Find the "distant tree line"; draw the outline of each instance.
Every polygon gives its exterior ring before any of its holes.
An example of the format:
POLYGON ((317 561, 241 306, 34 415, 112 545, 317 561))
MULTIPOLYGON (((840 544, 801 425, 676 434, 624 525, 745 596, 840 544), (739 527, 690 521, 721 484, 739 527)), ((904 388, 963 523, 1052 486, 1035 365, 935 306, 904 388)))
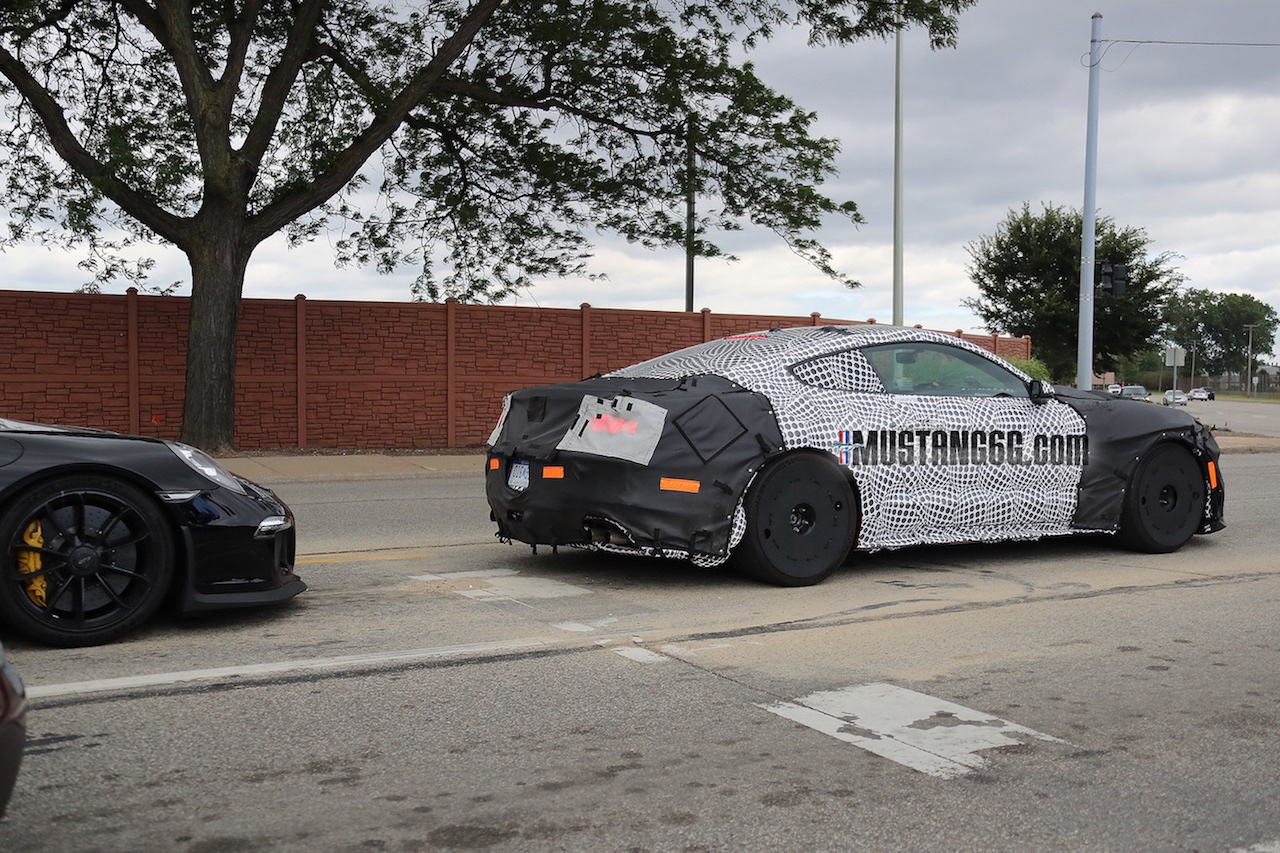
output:
MULTIPOLYGON (((1274 308, 1250 295, 1185 287, 1185 277, 1173 263, 1180 257, 1172 252, 1149 253, 1150 239, 1144 229, 1117 225, 1111 217, 1099 216, 1094 257, 1100 262, 1125 265, 1128 281, 1122 293, 1110 294, 1095 280, 1094 319, 1094 373, 1114 371, 1123 376, 1160 368, 1160 354, 1169 344, 1184 348, 1194 360, 1197 376, 1255 372, 1265 356, 1273 351, 1278 318, 1274 308)), ((971 261, 968 272, 981 295, 964 301, 993 333, 1032 336, 1035 357, 1044 364, 1056 382, 1071 384, 1075 379, 1077 360, 1082 214, 1079 210, 1046 204, 1038 214, 1026 203, 1010 212, 991 235, 983 236, 967 246, 971 261)))

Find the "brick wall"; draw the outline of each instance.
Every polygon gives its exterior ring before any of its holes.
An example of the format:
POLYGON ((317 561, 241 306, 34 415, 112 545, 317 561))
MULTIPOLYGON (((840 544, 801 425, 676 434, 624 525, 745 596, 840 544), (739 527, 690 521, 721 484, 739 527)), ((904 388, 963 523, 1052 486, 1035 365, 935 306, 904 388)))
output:
MULTIPOLYGON (((369 448, 438 448, 482 445, 497 420, 504 393, 523 386, 576 380, 706 340, 764 328, 856 322, 823 318, 618 310, 597 308, 549 309, 460 304, 312 301, 300 296, 293 300, 245 300, 241 307, 237 356, 236 445, 243 449, 294 447, 369 448)), ((131 289, 125 296, 0 291, 0 415, 20 420, 88 426, 176 439, 181 425, 188 299, 140 295, 131 289)), ((1030 356, 1030 339, 964 334, 964 338, 1005 356, 1030 356)))

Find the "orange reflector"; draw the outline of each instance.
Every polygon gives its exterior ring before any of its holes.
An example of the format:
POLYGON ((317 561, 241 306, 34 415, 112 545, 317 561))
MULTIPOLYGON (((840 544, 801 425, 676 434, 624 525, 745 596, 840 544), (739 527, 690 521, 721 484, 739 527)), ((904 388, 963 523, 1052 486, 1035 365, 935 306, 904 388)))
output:
POLYGON ((488 466, 490 470, 498 470, 500 466, 500 460, 497 458, 490 458, 488 466))
POLYGON ((700 482, 695 480, 680 479, 664 477, 660 479, 660 490, 682 492, 695 494, 700 491, 700 482))
POLYGON ((542 474, 544 479, 564 479, 564 470, 563 466, 544 466, 542 474))
POLYGON ((1211 489, 1218 489, 1218 474, 1216 465, 1212 460, 1208 464, 1208 470, 1211 489))

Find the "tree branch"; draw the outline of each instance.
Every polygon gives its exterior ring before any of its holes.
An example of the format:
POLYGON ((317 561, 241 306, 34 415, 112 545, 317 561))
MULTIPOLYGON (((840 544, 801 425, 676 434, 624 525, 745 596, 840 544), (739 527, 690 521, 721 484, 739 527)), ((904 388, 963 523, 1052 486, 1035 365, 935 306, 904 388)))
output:
POLYGON ((258 111, 241 151, 242 157, 256 168, 275 133, 284 105, 310 49, 318 21, 326 4, 321 0, 304 0, 291 28, 285 48, 267 78, 258 111))
POLYGON ((372 155, 402 125, 412 109, 426 97, 501 5, 504 0, 479 0, 465 16, 455 32, 443 42, 434 57, 412 79, 390 103, 335 161, 331 167, 308 184, 286 193, 249 220, 245 238, 256 244, 334 196, 353 178, 372 155))
POLYGON ((55 151, 73 170, 86 177, 98 191, 159 236, 185 249, 187 243, 184 225, 187 221, 164 210, 151 197, 120 181, 108 167, 89 152, 76 137, 67 122, 63 109, 20 61, 4 47, 0 45, 0 71, 14 86, 39 118, 55 151))

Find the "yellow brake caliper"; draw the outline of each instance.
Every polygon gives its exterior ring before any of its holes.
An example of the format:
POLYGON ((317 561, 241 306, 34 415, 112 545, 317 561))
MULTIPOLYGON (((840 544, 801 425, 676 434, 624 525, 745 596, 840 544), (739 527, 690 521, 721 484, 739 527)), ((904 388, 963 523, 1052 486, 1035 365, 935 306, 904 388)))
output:
MULTIPOLYGON (((17 553, 17 566, 20 573, 27 574, 38 572, 42 567, 42 556, 37 552, 24 550, 17 553)), ((26 585, 26 591, 28 596, 34 603, 43 608, 46 604, 47 580, 42 575, 29 580, 26 585)), ((39 521, 32 521, 23 534, 23 541, 28 545, 34 548, 43 547, 44 539, 39 521)))

